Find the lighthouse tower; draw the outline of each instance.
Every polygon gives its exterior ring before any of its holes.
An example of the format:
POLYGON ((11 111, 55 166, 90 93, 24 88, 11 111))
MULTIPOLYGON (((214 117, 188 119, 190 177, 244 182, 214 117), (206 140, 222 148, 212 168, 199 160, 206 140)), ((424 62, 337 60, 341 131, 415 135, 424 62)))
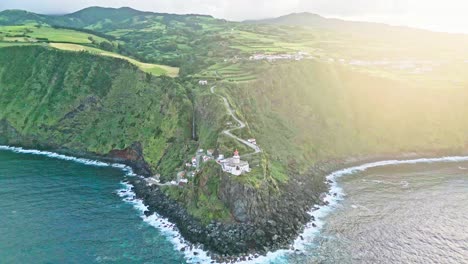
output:
POLYGON ((233 159, 233 163, 238 164, 240 163, 240 156, 238 150, 236 149, 234 153, 234 155, 232 159, 233 159))
POLYGON ((232 158, 229 158, 221 161, 221 164, 223 171, 230 173, 234 175, 238 176, 242 174, 250 172, 250 170, 249 163, 246 161, 242 161, 239 154, 238 150, 236 150, 232 158))

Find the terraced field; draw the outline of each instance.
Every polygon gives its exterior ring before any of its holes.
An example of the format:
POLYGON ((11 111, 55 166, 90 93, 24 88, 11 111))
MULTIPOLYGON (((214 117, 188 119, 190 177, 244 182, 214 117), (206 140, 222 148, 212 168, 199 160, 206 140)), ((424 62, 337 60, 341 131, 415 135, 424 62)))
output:
POLYGON ((226 62, 222 63, 219 63, 212 66, 205 71, 200 74, 195 76, 196 77, 211 80, 219 80, 231 82, 243 82, 252 81, 257 79, 257 75, 254 70, 254 66, 259 66, 248 62, 226 62))

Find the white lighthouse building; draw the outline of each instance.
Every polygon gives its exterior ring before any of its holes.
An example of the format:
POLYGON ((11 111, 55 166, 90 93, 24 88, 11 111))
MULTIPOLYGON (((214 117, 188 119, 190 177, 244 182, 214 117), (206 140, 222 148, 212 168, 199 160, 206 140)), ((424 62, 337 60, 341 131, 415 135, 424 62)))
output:
POLYGON ((221 164, 223 171, 230 173, 234 175, 238 176, 244 173, 250 172, 249 162, 240 160, 240 156, 238 151, 236 150, 233 157, 221 161, 221 164))

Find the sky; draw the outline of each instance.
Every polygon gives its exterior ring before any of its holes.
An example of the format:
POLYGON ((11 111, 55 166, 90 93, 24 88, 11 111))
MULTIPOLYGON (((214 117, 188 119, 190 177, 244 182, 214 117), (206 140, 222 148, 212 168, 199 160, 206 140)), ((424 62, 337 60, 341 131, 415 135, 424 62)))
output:
POLYGON ((185 14, 189 13, 208 14, 220 18, 237 21, 249 19, 257 19, 275 17, 295 12, 310 12, 324 16, 363 21, 380 22, 395 25, 400 25, 416 27, 439 31, 468 33, 468 17, 466 13, 468 9, 468 0, 462 0, 335 0, 74 0, 70 1, 58 0, 0 0, 0 10, 9 9, 21 9, 44 14, 58 14, 69 13, 90 6, 120 7, 127 6, 140 10, 159 12, 185 14))

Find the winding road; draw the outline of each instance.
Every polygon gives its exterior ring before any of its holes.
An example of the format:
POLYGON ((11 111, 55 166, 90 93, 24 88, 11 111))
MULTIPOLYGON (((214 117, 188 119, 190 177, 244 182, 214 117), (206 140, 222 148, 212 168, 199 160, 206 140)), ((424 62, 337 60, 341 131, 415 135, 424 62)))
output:
POLYGON ((243 155, 243 157, 248 156, 262 152, 262 150, 258 146, 243 139, 233 134, 232 135, 232 131, 238 130, 246 127, 246 124, 243 122, 238 118, 236 116, 227 99, 223 96, 219 94, 216 94, 215 91, 216 86, 212 86, 210 89, 212 94, 217 95, 223 99, 226 109, 228 113, 238 124, 238 126, 234 128, 223 130, 222 133, 236 140, 254 150, 254 152, 249 154, 243 155))

